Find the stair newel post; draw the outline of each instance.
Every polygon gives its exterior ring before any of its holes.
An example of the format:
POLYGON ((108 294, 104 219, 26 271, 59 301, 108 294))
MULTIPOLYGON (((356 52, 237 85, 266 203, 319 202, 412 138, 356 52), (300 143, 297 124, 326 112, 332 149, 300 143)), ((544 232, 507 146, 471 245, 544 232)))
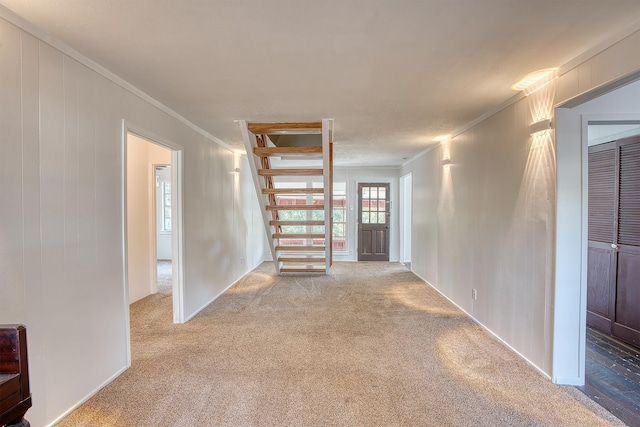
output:
POLYGON ((322 135, 323 177, 324 199, 325 257, 325 265, 326 275, 330 274, 330 267, 332 263, 332 184, 332 155, 331 150, 333 131, 333 119, 322 119, 322 135))

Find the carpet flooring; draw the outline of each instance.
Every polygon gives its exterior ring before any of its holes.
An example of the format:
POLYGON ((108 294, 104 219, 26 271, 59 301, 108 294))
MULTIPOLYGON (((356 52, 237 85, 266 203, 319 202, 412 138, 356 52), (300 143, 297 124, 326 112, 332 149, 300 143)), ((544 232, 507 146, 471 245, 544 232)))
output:
POLYGON ((171 296, 160 292, 131 305, 132 367, 62 421, 61 426, 491 426, 618 426, 625 425, 576 389, 554 385, 400 264, 380 263, 336 263, 330 276, 275 276, 273 266, 267 263, 253 271, 185 325, 172 325, 171 296))
POLYGON ((172 261, 160 260, 157 263, 157 292, 168 294, 172 294, 172 261))

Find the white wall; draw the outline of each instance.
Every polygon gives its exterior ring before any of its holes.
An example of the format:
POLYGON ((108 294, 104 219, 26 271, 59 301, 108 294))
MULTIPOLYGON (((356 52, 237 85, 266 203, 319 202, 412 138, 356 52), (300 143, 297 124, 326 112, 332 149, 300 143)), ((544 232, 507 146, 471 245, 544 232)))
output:
POLYGON ((358 194, 358 183, 390 183, 390 189, 391 213, 390 236, 390 261, 399 261, 399 255, 400 236, 399 227, 399 186, 398 182, 399 178, 399 168, 334 168, 334 182, 347 182, 347 253, 334 252, 333 256, 333 260, 338 262, 343 261, 357 261, 357 246, 358 238, 357 234, 358 194))
MULTIPOLYGON (((184 146, 184 311, 187 318, 198 312, 248 270, 260 262, 259 250, 250 243, 263 240, 264 231, 254 229, 257 205, 254 194, 248 198, 237 194, 247 186, 237 182, 234 166, 237 156, 183 119, 116 79, 112 75, 71 52, 81 63, 4 19, 0 19, 0 154, 0 186, 3 196, 0 214, 0 323, 23 323, 27 325, 30 374, 34 405, 27 417, 34 426, 49 425, 127 368, 127 296, 125 292, 123 249, 123 119, 154 136, 184 146)), ((17 20, 7 12, 6 19, 17 20)), ((240 182, 248 179, 241 173, 240 182)))
POLYGON ((246 272, 246 266, 253 268, 261 263, 270 256, 270 251, 263 222, 247 157, 243 156, 237 156, 235 161, 236 169, 234 180, 236 190, 235 194, 237 199, 235 217, 236 222, 234 229, 236 229, 238 246, 236 254, 239 259, 239 274, 246 272))
POLYGON ((550 369, 550 350, 548 340, 551 330, 551 316, 548 307, 551 303, 552 287, 551 273, 546 267, 553 240, 553 185, 554 167, 552 146, 548 142, 538 143, 529 137, 529 107, 526 99, 499 112, 448 143, 430 151, 406 165, 403 172, 413 172, 412 270, 544 371, 550 369), (440 161, 450 157, 451 164, 443 167, 440 161), (477 300, 472 300, 472 289, 477 289, 477 300))
POLYGON ((155 288, 153 281, 156 277, 153 270, 157 262, 154 255, 153 244, 156 231, 153 225, 152 215, 155 215, 155 208, 151 191, 155 191, 155 185, 152 180, 155 173, 154 164, 171 164, 171 151, 130 134, 127 138, 127 244, 128 248, 127 256, 129 303, 137 301, 151 294, 155 288))
MULTIPOLYGON (((584 290, 581 284, 581 270, 584 262, 581 246, 582 230, 581 221, 581 147, 580 132, 570 131, 561 137, 565 113, 558 110, 558 146, 553 131, 542 137, 530 137, 529 127, 537 110, 572 100, 578 104, 585 93, 604 94, 615 81, 635 79, 640 66, 640 32, 636 32, 588 59, 562 69, 560 79, 543 90, 549 92, 519 100, 458 135, 449 143, 428 151, 405 165, 401 173, 413 172, 412 269, 557 383, 580 384, 584 379, 579 360, 584 360, 584 290), (445 157, 451 157, 452 165, 443 167, 440 162, 445 157), (471 299, 471 289, 478 289, 478 300, 471 299), (558 194, 556 211, 556 184, 558 194)), ((624 91, 628 100, 638 100, 637 95, 624 91)))

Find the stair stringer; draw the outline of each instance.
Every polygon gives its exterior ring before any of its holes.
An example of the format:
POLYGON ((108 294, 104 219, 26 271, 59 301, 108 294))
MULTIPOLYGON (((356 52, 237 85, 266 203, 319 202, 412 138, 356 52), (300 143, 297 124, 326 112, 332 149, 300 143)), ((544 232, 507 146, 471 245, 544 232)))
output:
POLYGON ((256 136, 248 130, 248 125, 246 120, 238 120, 241 130, 253 181, 256 192, 258 198, 268 243, 274 262, 277 274, 280 275, 280 264, 278 261, 279 253, 276 249, 275 241, 272 236, 276 233, 276 228, 270 224, 270 214, 265 207, 269 204, 269 198, 267 194, 263 194, 262 189, 266 188, 264 184, 264 180, 259 176, 258 171, 261 167, 259 158, 253 154, 254 148, 258 146, 256 136))
POLYGON ((325 249, 325 270, 327 275, 329 275, 332 262, 332 240, 333 218, 332 200, 333 192, 333 186, 332 149, 333 127, 333 119, 322 119, 322 133, 323 181, 324 195, 325 249))
MULTIPOLYGON (((324 119, 320 122, 294 123, 248 123, 244 120, 239 120, 252 174, 254 185, 260 205, 268 241, 278 276, 284 273, 320 273, 329 274, 332 261, 332 191, 333 170, 332 166, 333 156, 332 151, 333 119, 324 119), (281 238, 292 237, 291 233, 282 233, 281 226, 290 221, 280 221, 279 212, 284 209, 299 210, 316 210, 309 205, 301 205, 297 208, 282 207, 277 204, 277 198, 272 176, 298 176, 322 175, 322 210, 325 220, 319 221, 325 232, 317 237, 323 236, 324 243, 323 247, 282 245, 281 238), (302 155, 322 152, 322 169, 307 168, 272 168, 269 157, 283 153, 291 153, 292 146, 281 149, 277 147, 267 148, 269 132, 280 133, 304 134, 309 132, 321 135, 321 145, 317 151, 306 149, 304 145, 293 151, 302 155), (314 269, 308 265, 302 268, 291 267, 286 264, 303 263, 307 260, 312 263, 317 262, 324 262, 324 268, 314 269), (313 260, 295 255, 297 251, 306 252, 313 260), (320 251, 324 252, 324 258, 315 257, 309 252, 320 251)), ((296 192, 285 189, 284 194, 296 192)), ((304 226, 311 226, 308 220, 304 226)))

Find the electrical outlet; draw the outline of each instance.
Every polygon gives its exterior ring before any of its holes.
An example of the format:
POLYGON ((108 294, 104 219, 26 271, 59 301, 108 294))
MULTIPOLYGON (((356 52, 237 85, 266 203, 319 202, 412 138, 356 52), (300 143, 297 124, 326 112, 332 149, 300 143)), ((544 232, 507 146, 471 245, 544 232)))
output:
POLYGON ((472 298, 473 300, 477 300, 477 291, 476 289, 472 289, 472 298))

